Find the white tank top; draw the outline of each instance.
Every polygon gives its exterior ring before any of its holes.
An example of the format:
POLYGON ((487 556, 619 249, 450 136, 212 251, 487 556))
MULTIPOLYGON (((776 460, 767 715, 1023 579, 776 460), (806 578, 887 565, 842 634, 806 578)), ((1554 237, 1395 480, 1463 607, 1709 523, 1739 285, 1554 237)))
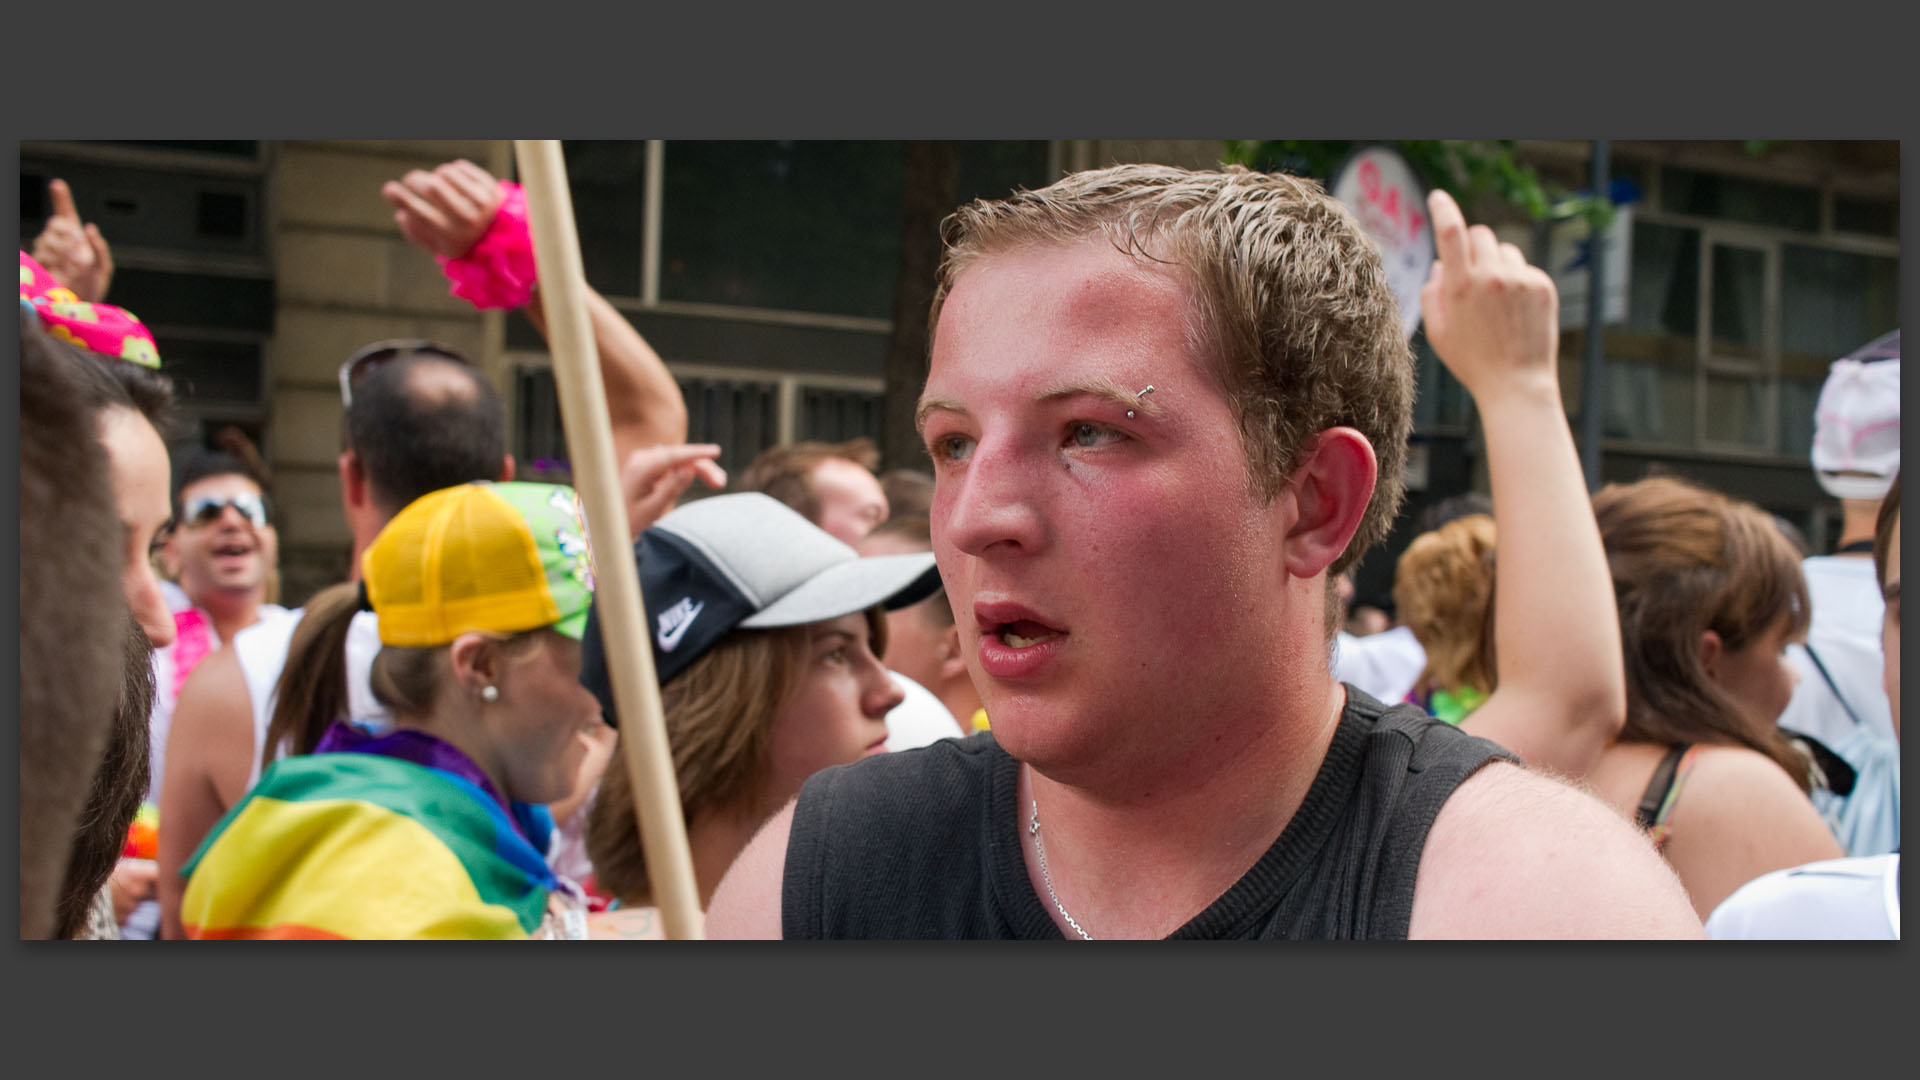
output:
MULTIPOLYGON (((259 751, 265 740, 274 705, 275 692, 287 655, 291 637, 304 612, 303 607, 268 617, 237 634, 231 646, 241 667, 246 683, 253 717, 254 749, 248 788, 258 781, 261 770, 259 751)), ((381 649, 375 613, 361 611, 354 616, 346 640, 346 668, 350 714, 355 718, 388 718, 388 714, 371 693, 369 674, 373 656, 381 649)), ((284 757, 284 749, 276 749, 275 758, 284 757)))

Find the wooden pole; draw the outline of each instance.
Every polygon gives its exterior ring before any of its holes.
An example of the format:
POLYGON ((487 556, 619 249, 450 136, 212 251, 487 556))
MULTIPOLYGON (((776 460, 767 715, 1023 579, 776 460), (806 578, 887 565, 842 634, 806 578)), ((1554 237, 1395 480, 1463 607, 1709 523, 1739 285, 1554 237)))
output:
POLYGON ((553 361, 553 371, 573 473, 595 549, 596 600, 614 698, 623 724, 621 733, 648 875, 668 939, 703 938, 701 912, 651 649, 644 627, 643 604, 612 439, 611 426, 587 308, 583 267, 560 144, 554 140, 515 140, 515 149, 526 198, 553 361))

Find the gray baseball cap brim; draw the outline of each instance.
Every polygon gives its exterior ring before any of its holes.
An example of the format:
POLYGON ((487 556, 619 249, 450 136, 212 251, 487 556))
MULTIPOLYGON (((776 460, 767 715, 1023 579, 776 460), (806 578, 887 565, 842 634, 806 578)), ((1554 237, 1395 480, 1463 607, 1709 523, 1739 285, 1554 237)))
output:
POLYGON ((919 601, 937 589, 940 581, 932 552, 925 552, 860 558, 828 566, 754 615, 740 621, 741 628, 762 629, 801 625, 836 618, 882 604, 892 610, 919 601))

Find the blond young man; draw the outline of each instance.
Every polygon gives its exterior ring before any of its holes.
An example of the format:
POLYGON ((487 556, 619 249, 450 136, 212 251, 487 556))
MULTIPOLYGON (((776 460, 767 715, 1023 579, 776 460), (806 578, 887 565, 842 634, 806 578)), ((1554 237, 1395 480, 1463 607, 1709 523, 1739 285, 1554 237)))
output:
MULTIPOLYGON (((1071 176, 1045 190, 966 207, 949 221, 920 426, 937 472, 932 541, 993 731, 822 773, 751 843, 713 897, 710 937, 1699 937, 1701 930, 1673 876, 1631 826, 1590 797, 1510 763, 1499 746, 1335 684, 1328 669, 1332 579, 1385 534, 1396 508, 1411 407, 1411 360, 1377 256, 1348 214, 1313 184, 1287 177, 1126 166, 1071 176)), ((1496 482, 1495 501, 1535 501, 1529 522, 1546 525, 1586 504, 1556 385, 1552 284, 1440 195, 1432 203, 1442 263, 1423 298, 1430 336, 1507 444, 1528 446, 1496 482)), ((1549 724, 1617 714, 1625 693, 1606 639, 1604 564, 1584 564, 1569 594, 1602 630, 1542 640, 1482 726, 1521 733, 1541 707, 1549 724)))

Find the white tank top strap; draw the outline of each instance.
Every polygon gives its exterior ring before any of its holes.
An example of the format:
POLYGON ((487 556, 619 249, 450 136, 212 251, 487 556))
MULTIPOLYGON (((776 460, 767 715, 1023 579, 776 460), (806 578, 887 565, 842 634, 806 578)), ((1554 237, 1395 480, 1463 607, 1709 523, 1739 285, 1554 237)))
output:
POLYGON ((244 676, 253 717, 254 748, 248 788, 260 778, 259 750, 264 743, 272 712, 274 694, 285 660, 293 631, 304 614, 303 607, 270 615, 235 635, 231 646, 244 676))
POLYGON ((388 717, 387 711, 373 696, 370 686, 370 668, 374 657, 381 648, 378 632, 377 616, 372 611, 363 611, 356 614, 349 628, 345 647, 350 716, 356 720, 388 717))

